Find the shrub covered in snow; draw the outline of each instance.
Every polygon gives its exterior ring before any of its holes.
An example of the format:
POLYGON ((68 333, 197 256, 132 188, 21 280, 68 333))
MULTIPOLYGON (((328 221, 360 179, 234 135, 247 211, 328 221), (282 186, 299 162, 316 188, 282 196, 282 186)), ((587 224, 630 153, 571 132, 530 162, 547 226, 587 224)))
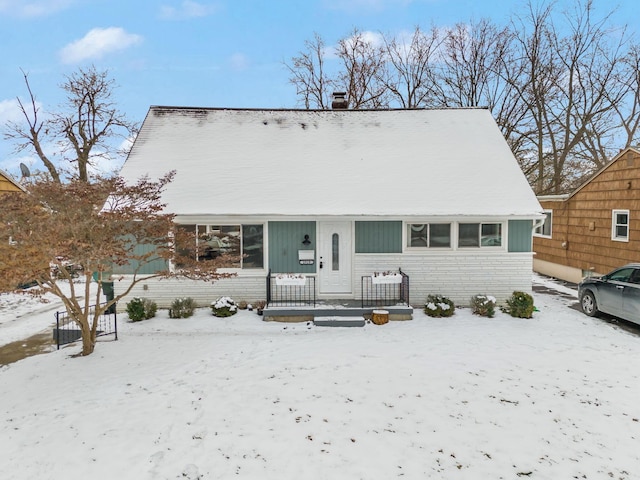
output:
POLYGON ((433 317, 449 317, 454 314, 455 306, 453 301, 446 297, 441 295, 428 295, 425 305, 424 311, 428 316, 433 317))
POLYGON ((157 310, 157 305, 154 301, 144 298, 136 297, 127 303, 126 310, 130 320, 133 322, 149 319, 155 317, 157 310))
POLYGON ((237 307, 233 299, 229 297, 221 297, 215 301, 211 303, 212 312, 214 316, 221 317, 228 317, 233 315, 237 313, 237 307))
POLYGON ((472 313, 480 316, 492 318, 494 316, 495 312, 496 301, 495 297, 484 295, 474 295, 471 300, 472 313))
POLYGON ((502 308, 505 313, 509 313, 512 317, 523 318, 532 318, 534 307, 533 297, 527 293, 519 291, 514 291, 511 297, 506 301, 507 305, 502 308))
POLYGON ((196 307, 196 303, 193 298, 189 297, 184 298, 179 298, 174 300, 169 310, 169 318, 186 318, 191 317, 194 313, 196 307))

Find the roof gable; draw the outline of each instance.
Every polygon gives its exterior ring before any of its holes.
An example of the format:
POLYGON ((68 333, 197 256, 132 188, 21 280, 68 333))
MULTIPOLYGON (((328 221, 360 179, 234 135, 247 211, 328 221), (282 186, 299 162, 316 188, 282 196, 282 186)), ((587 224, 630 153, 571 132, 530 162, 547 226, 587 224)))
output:
POLYGON ((569 194, 567 199, 571 199, 595 180, 623 159, 634 159, 640 156, 640 150, 634 147, 628 147, 621 150, 612 160, 599 170, 596 172, 588 179, 578 187, 574 191, 569 194))
POLYGON ((16 181, 7 173, 0 169, 0 192, 6 192, 19 191, 26 192, 25 188, 16 181))
POLYGON ((134 180, 144 175, 157 177, 176 169, 176 176, 163 196, 169 211, 179 214, 256 215, 450 215, 537 216, 541 211, 540 206, 490 113, 485 109, 415 110, 251 110, 151 107, 121 173, 125 179, 134 180))

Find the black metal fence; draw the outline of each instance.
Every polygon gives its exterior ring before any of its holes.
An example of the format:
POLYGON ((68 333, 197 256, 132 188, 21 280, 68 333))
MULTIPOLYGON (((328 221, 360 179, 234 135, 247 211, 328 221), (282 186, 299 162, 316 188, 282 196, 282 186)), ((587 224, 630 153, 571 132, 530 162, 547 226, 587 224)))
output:
MULTIPOLYGON (((80 340, 82 336, 81 331, 78 326, 69 316, 67 311, 58 311, 55 313, 56 321, 56 326, 53 332, 53 336, 58 349, 62 346, 80 340)), ((114 339, 117 340, 117 316, 115 308, 109 308, 98 318, 97 332, 97 336, 114 335, 114 339)), ((95 305, 90 305, 90 312, 92 318, 95 311, 95 305)))
POLYGON ((266 280, 267 306, 316 306, 316 276, 304 276, 290 277, 274 275, 269 271, 266 280), (300 284, 290 284, 295 282, 300 284))
POLYGON ((361 300, 362 308, 389 306, 401 304, 409 306, 409 276, 399 269, 397 273, 400 277, 399 282, 395 283, 385 282, 378 283, 374 280, 375 276, 361 276, 361 300))

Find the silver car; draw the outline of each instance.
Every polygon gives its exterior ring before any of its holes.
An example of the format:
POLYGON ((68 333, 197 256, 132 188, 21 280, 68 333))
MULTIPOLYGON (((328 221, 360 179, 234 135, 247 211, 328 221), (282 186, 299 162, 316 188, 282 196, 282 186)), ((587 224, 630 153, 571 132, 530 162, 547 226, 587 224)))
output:
POLYGON ((600 277, 593 277, 585 278, 579 285, 578 294, 582 311, 587 315, 594 316, 600 311, 640 325, 640 263, 626 265, 600 277))

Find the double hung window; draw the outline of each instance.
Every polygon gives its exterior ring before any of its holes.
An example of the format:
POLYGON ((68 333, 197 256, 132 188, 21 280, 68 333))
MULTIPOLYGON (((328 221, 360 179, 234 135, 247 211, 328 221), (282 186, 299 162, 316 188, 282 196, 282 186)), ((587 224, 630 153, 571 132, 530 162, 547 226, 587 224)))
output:
POLYGON ((611 236, 612 240, 618 241, 629 242, 629 210, 613 210, 612 215, 612 229, 611 236))

